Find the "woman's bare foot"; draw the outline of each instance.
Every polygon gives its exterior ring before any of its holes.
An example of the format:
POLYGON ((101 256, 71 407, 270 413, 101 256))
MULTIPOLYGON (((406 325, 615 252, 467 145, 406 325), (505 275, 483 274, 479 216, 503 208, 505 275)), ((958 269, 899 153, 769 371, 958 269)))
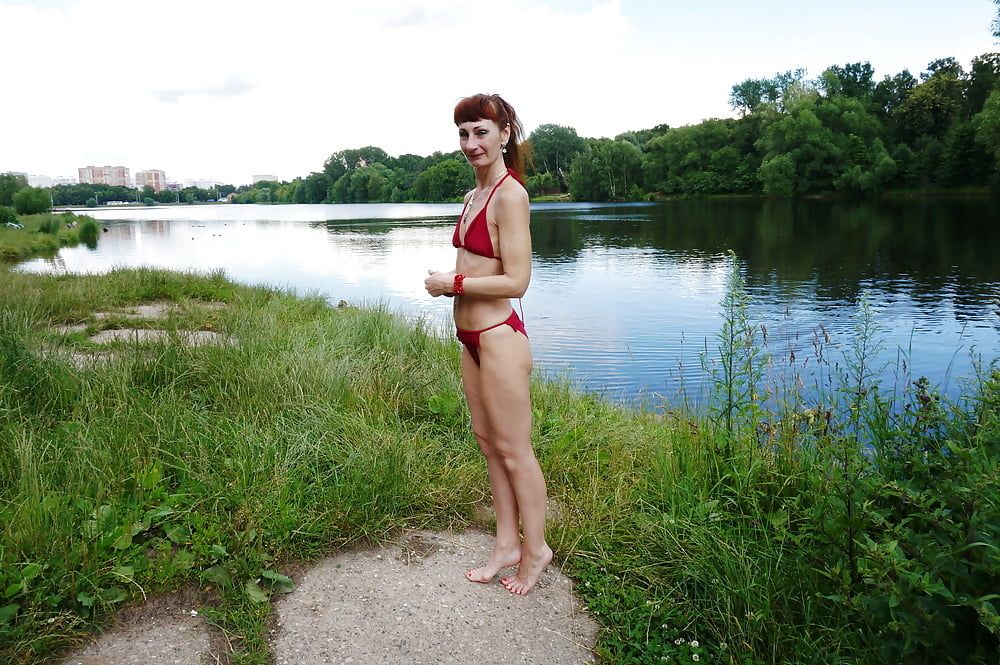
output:
POLYGON ((552 551, 547 545, 540 556, 524 555, 515 575, 501 579, 501 583, 511 594, 526 596, 535 585, 546 566, 551 562, 553 555, 552 551))
POLYGON ((521 559, 521 554, 519 546, 509 549, 505 549, 495 548, 490 558, 487 563, 480 567, 467 570, 466 575, 467 579, 474 582, 486 584, 490 582, 501 569, 518 564, 521 559))

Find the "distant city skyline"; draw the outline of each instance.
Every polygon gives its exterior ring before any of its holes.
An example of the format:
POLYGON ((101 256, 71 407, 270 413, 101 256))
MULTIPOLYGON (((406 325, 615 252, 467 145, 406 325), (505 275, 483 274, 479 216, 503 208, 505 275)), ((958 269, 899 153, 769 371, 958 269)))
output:
POLYGON ((5 70, 5 89, 15 92, 3 109, 5 132, 0 169, 54 177, 71 173, 81 164, 122 164, 161 169, 182 180, 214 180, 233 185, 250 184, 254 174, 268 173, 287 181, 319 170, 332 152, 374 144, 392 155, 450 152, 459 146, 450 114, 457 99, 476 92, 499 92, 517 108, 527 132, 548 123, 572 126, 583 137, 603 137, 665 124, 676 127, 715 117, 733 117, 728 95, 734 83, 803 67, 813 80, 828 66, 870 61, 879 80, 907 69, 916 76, 934 59, 954 56, 966 69, 974 56, 999 50, 990 28, 998 7, 989 0, 953 0, 946 7, 926 0, 842 1, 833 12, 827 4, 796 1, 688 3, 646 0, 510 0, 501 10, 453 0, 346 0, 336 3, 285 0, 280 11, 260 0, 175 1, 166 12, 160 5, 119 0, 0 0, 0 57, 12 65, 5 70), (123 57, 64 88, 66 65, 85 53, 111 46, 123 57), (149 66, 149 55, 166 66, 149 66))

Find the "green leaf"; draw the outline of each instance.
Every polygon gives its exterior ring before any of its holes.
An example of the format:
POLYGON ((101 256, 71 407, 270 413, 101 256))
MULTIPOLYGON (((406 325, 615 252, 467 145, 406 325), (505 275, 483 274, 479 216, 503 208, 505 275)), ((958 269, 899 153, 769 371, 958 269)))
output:
POLYGON ((244 588, 245 592, 252 601, 260 603, 267 602, 269 599, 269 594, 258 586, 253 580, 249 580, 245 583, 244 588))
POLYGON ((295 588, 294 582, 288 577, 274 571, 267 570, 262 573, 262 578, 268 580, 271 589, 280 593, 291 593, 295 588))
POLYGON ((42 565, 35 563, 29 563, 20 571, 20 576, 23 581, 28 581, 33 579, 39 575, 43 571, 44 567, 42 565))
POLYGON ((130 582, 134 580, 134 568, 129 566, 120 566, 115 568, 113 572, 115 575, 121 578, 125 581, 130 582))
POLYGON ((81 604, 85 607, 91 607, 96 601, 95 597, 85 592, 79 592, 76 599, 81 604))
POLYGON ((12 598, 24 590, 24 585, 21 583, 16 583, 7 587, 4 596, 6 598, 12 598))
POLYGON ((131 546, 132 542, 132 535, 130 531, 125 531, 112 543, 112 548, 118 550, 124 550, 131 546))
POLYGON ((161 506, 161 507, 150 509, 145 514, 145 522, 153 523, 163 518, 174 514, 174 509, 166 506, 161 506))
POLYGON ((127 597, 127 595, 120 587, 112 587, 107 589, 103 589, 98 592, 98 600, 102 603, 116 603, 124 601, 127 597))
POLYGON ((186 549, 178 549, 173 558, 173 562, 178 568, 185 569, 189 569, 193 567, 196 559, 193 553, 186 549))
POLYGON ((168 538, 173 542, 179 544, 189 543, 190 535, 186 526, 182 524, 173 524, 165 527, 165 532, 168 538))
POLYGON ((232 578, 228 570, 224 566, 218 565, 209 568, 202 572, 201 579, 220 587, 229 587, 233 583, 232 578))
POLYGON ((140 521, 132 524, 130 528, 130 532, 133 537, 148 530, 150 527, 149 521, 140 521))
POLYGON ((227 550, 221 545, 217 544, 213 544, 210 548, 210 552, 214 557, 219 558, 225 558, 229 556, 227 550))
POLYGON ((145 473, 141 480, 142 486, 146 489, 151 489, 157 486, 160 482, 162 478, 162 470, 157 466, 153 466, 145 473))
POLYGON ((19 610, 20 606, 16 604, 8 604, 8 605, 0 607, 0 625, 9 623, 19 610))

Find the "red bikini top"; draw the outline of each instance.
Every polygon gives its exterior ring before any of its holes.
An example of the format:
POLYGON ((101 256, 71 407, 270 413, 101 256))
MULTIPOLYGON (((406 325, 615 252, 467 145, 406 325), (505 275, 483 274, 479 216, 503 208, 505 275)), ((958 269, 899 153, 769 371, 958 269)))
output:
POLYGON ((494 252, 492 241, 490 237, 486 216, 486 210, 493 195, 497 189, 512 172, 508 169, 507 173, 501 177, 491 191, 484 205, 467 227, 464 238, 464 245, 461 235, 461 225, 468 205, 467 201, 455 227, 452 240, 453 246, 457 248, 463 248, 472 253, 488 258, 499 259, 499 255, 494 252))

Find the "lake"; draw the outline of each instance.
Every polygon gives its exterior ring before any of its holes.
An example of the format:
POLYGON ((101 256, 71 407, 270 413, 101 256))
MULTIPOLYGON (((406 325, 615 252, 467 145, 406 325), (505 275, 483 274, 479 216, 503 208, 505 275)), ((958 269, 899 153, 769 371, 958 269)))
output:
MULTIPOLYGON (((914 377, 924 375, 948 395, 958 395, 962 378, 972 375, 974 354, 993 360, 1000 348, 1000 204, 988 198, 887 200, 864 202, 734 200, 620 204, 556 203, 532 205, 533 275, 522 305, 538 369, 550 375, 570 377, 578 387, 621 400, 678 400, 680 392, 699 402, 709 381, 704 364, 715 357, 731 249, 735 252, 751 298, 750 316, 767 341, 778 374, 795 368, 808 379, 818 342, 828 357, 838 363, 854 337, 862 296, 867 300, 879 329, 879 363, 885 381, 899 384, 902 367, 914 377)), ((455 251, 450 244, 451 229, 462 207, 457 204, 357 204, 349 205, 216 205, 86 210, 106 227, 96 248, 63 248, 56 257, 26 261, 17 269, 35 272, 103 273, 117 266, 155 266, 178 270, 222 270, 237 282, 278 286, 353 304, 382 303, 405 316, 430 318, 449 334, 451 300, 426 296, 422 283, 428 269, 453 270, 455 251)))

